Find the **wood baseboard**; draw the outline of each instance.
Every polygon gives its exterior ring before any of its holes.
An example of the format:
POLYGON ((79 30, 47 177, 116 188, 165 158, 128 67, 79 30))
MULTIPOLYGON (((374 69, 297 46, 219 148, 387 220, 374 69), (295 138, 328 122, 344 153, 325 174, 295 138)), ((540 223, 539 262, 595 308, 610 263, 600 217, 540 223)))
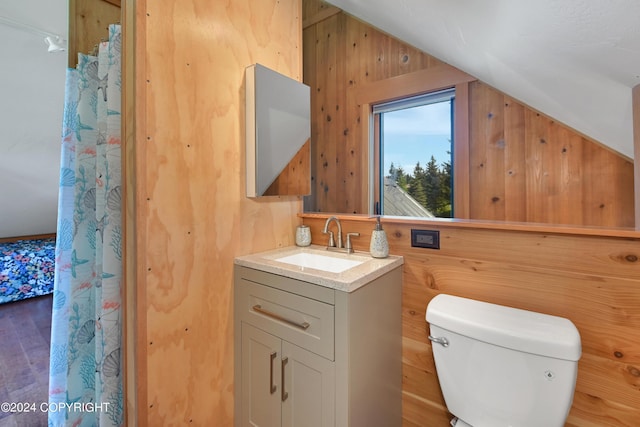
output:
POLYGON ((43 234, 33 235, 24 236, 8 237, 0 238, 0 243, 12 242, 20 240, 32 240, 49 238, 57 236, 56 235, 56 233, 51 233, 47 234, 43 234))

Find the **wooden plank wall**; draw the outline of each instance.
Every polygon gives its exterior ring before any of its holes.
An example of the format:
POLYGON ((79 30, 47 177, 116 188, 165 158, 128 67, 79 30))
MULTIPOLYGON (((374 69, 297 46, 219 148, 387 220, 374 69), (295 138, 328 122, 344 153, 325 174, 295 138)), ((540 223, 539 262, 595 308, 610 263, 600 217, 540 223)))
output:
POLYGON ((75 68, 77 64, 77 57, 78 53, 89 54, 93 51, 95 46, 102 40, 107 40, 109 35, 108 30, 109 25, 121 22, 120 0, 69 0, 69 18, 68 63, 70 68, 75 68))
MULTIPOLYGON (((471 219, 501 220, 615 227, 633 227, 634 221, 633 162, 625 158, 479 81, 469 84, 469 170, 467 174, 470 198, 468 210, 471 219)), ((367 125, 356 101, 357 90, 370 83, 438 66, 440 61, 318 0, 304 0, 304 80, 312 89, 312 197, 305 200, 305 211, 353 213, 368 213, 366 160, 367 142, 363 137, 363 127, 367 125)))
POLYGON ((128 304, 135 297, 133 332, 135 349, 134 358, 127 354, 128 368, 135 364, 135 371, 128 371, 130 382, 136 381, 137 403, 128 395, 130 412, 137 412, 130 424, 141 426, 233 426, 233 260, 235 256, 293 244, 302 204, 301 197, 270 197, 254 200, 245 198, 244 103, 244 68, 257 62, 301 81, 302 73, 302 25, 300 0, 237 0, 230 2, 198 0, 182 3, 137 0, 126 17, 137 20, 124 28, 136 31, 125 36, 126 47, 135 39, 135 52, 124 57, 135 62, 135 73, 126 72, 129 91, 135 87, 135 98, 124 101, 135 105, 135 121, 126 125, 127 182, 135 204, 127 208, 128 243, 127 286, 128 304), (135 137, 129 134, 135 125, 135 137))
POLYGON ((589 225, 611 227, 634 227, 634 166, 632 162, 593 142, 552 119, 535 111, 481 82, 472 82, 470 86, 470 174, 470 219, 480 219, 536 222, 556 224, 589 225))
MULTIPOLYGON (((636 85, 632 90, 633 120, 634 150, 634 159, 640 159, 640 85, 636 85)), ((635 185, 635 226, 636 230, 640 230, 640 162, 634 162, 635 179, 634 183, 635 185)))
POLYGON ((314 0, 303 0, 303 6, 306 25, 303 32, 304 82, 311 87, 312 177, 312 197, 305 200, 305 211, 315 211, 353 213, 364 213, 367 209, 367 192, 362 189, 366 182, 366 169, 362 159, 362 146, 363 126, 356 98, 359 87, 378 80, 420 70, 441 64, 438 60, 392 38, 320 1, 314 0), (326 18, 321 20, 313 19, 317 15, 326 18), (330 14, 326 10, 339 13, 330 14))
MULTIPOLYGON (((427 305, 431 298, 440 292, 569 318, 577 327, 581 336, 583 355, 579 362, 579 371, 574 401, 566 427, 639 426, 640 421, 640 234, 631 231, 621 235, 600 236, 595 233, 559 228, 523 226, 497 226, 390 219, 384 218, 382 222, 390 242, 390 253, 404 256, 403 277, 403 426, 446 426, 450 417, 443 400, 435 371, 425 314, 427 305), (441 250, 432 250, 410 247, 411 228, 440 230, 441 250)), ((359 232, 360 236, 353 240, 355 249, 367 251, 374 222, 365 216, 340 217, 344 232, 359 232)), ((320 214, 303 214, 303 222, 310 226, 313 244, 326 245, 326 236, 321 233, 327 216, 320 214)))

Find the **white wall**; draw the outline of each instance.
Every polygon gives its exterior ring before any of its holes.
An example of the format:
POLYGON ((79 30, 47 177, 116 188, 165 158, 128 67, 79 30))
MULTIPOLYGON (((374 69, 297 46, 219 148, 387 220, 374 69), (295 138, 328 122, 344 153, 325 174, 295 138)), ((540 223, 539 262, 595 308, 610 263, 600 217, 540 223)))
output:
MULTIPOLYGON (((49 53, 43 36, 30 31, 13 27, 0 22, 0 55, 2 59, 0 69, 0 238, 36 234, 52 233, 56 231, 58 187, 61 137, 67 52, 49 53)), ((48 33, 59 34, 66 39, 68 28, 67 0, 22 0, 0 3, 0 16, 24 23, 48 33)))

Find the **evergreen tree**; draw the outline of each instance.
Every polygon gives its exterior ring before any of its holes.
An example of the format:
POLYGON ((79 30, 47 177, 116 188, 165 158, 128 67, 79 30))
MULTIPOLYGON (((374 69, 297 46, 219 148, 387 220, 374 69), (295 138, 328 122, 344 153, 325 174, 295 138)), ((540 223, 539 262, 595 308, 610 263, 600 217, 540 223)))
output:
POLYGON ((407 191, 408 185, 408 180, 407 176, 401 166, 396 168, 393 161, 390 166, 389 173, 388 177, 392 179, 396 184, 405 191, 407 191))
POLYGON ((426 196, 426 203, 425 207, 437 217, 440 210, 441 198, 441 184, 440 182, 441 174, 438 168, 435 157, 432 155, 427 167, 424 178, 424 188, 426 196))
MULTIPOLYGON (((440 174, 440 198, 441 198, 439 214, 438 216, 443 217, 452 217, 452 170, 451 161, 443 162, 442 168, 440 174)), ((449 156, 452 153, 448 152, 449 156)))
POLYGON ((415 179, 415 175, 408 190, 409 195, 411 195, 417 202, 423 206, 426 206, 426 196, 424 188, 422 184, 421 180, 415 179))
POLYGON ((402 168, 403 167, 400 167, 396 169, 397 175, 396 183, 397 183, 399 187, 406 191, 408 190, 408 174, 406 174, 402 168))
POLYGON ((424 182, 423 184, 424 179, 425 175, 425 171, 424 170, 420 164, 419 160, 414 168, 413 175, 413 180, 417 180, 422 182, 424 188, 424 182))
POLYGON ((426 169, 421 166, 420 162, 417 162, 412 174, 406 173, 401 167, 397 167, 392 163, 390 167, 388 176, 395 180, 396 184, 410 195, 421 205, 437 217, 452 217, 452 170, 451 161, 445 162, 439 167, 433 155, 427 164, 426 169))

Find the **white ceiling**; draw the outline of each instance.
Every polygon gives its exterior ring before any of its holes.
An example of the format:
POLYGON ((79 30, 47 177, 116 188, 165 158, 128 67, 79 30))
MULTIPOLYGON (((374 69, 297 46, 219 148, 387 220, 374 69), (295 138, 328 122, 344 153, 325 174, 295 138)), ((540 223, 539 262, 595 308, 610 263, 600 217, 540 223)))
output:
POLYGON ((633 159, 632 88, 640 82, 640 0, 393 0, 328 0, 333 4, 354 16, 474 76, 488 84, 592 138, 633 159))

